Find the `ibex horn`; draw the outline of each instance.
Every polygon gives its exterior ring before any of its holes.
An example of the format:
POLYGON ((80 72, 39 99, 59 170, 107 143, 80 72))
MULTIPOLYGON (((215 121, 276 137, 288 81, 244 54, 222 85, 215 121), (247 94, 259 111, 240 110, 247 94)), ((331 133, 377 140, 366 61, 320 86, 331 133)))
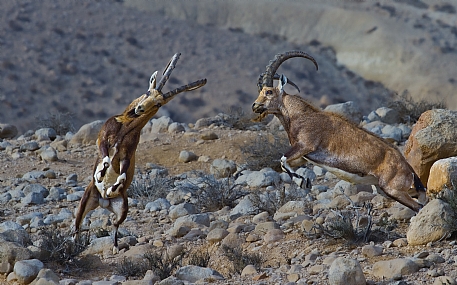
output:
POLYGON ((174 69, 177 62, 178 61, 181 54, 180 53, 176 53, 169 62, 163 73, 163 75, 156 87, 155 89, 160 92, 165 84, 169 78, 171 74, 173 69, 174 69))
MULTIPOLYGON (((265 73, 261 73, 258 80, 258 92, 260 93, 263 87, 263 77, 265 73)), ((297 89, 298 92, 300 92, 300 90, 298 86, 293 82, 289 79, 288 78, 287 83, 288 83, 297 89)), ((273 80, 279 80, 280 76, 279 74, 275 73, 274 77, 273 75, 273 80)))
POLYGON ((205 78, 180 87, 166 93, 162 95, 165 101, 180 93, 197 89, 205 85, 207 81, 207 79, 205 78))
POLYGON ((316 69, 318 69, 318 65, 314 58, 307 54, 307 53, 300 51, 290 51, 283 54, 278 54, 276 55, 274 60, 270 61, 269 65, 266 67, 266 71, 263 76, 262 81, 262 87, 266 86, 267 87, 273 87, 273 80, 277 70, 282 63, 286 60, 293 57, 302 57, 308 59, 312 61, 316 67, 316 69))

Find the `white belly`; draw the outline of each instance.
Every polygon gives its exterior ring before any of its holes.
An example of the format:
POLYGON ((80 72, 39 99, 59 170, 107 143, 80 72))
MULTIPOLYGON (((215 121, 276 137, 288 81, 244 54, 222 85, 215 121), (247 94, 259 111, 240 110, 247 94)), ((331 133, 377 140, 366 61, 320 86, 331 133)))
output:
POLYGON ((379 180, 375 176, 369 175, 362 176, 352 173, 350 173, 340 169, 331 167, 317 163, 311 160, 307 159, 307 160, 315 165, 316 165, 325 169, 339 178, 354 184, 378 185, 379 180))

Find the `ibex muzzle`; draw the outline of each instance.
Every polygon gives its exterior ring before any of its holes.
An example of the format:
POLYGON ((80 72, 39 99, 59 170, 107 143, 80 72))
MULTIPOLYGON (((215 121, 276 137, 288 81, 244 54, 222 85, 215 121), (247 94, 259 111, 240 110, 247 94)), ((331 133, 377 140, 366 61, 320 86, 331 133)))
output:
POLYGON ((276 72, 280 65, 286 60, 293 57, 303 57, 313 62, 317 69, 317 62, 309 55, 301 51, 293 51, 278 55, 267 67, 265 73, 261 74, 258 82, 259 94, 252 106, 252 110, 259 115, 259 121, 269 114, 273 114, 279 119, 287 133, 291 146, 281 159, 281 167, 296 181, 301 179, 288 164, 299 161, 305 162, 306 160, 323 167, 341 178, 354 183, 368 183, 377 185, 385 194, 417 212, 427 200, 425 189, 417 175, 398 149, 381 138, 349 121, 340 115, 329 112, 324 112, 308 103, 298 95, 289 95, 284 90, 284 86, 291 82, 283 75, 277 77, 276 72), (411 188, 416 189, 421 204, 412 198, 408 193, 411 188), (278 85, 273 88, 273 81, 276 78, 280 79, 278 85))

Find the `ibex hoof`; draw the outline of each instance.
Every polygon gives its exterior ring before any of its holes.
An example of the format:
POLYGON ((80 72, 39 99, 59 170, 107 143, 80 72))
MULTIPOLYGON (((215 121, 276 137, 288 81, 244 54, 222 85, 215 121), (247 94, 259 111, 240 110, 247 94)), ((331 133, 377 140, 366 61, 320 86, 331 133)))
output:
POLYGON ((112 251, 113 255, 119 254, 119 250, 118 247, 114 246, 112 251))

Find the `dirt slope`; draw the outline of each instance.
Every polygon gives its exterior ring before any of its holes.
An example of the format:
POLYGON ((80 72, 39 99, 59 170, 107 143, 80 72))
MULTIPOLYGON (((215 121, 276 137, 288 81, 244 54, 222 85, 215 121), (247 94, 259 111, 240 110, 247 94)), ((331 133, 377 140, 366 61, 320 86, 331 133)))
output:
POLYGON ((288 77, 299 85, 302 95, 314 101, 322 100, 323 105, 351 100, 357 101, 366 112, 373 110, 386 100, 390 100, 391 92, 378 83, 367 81, 338 63, 333 50, 315 41, 309 44, 285 42, 282 37, 266 33, 259 35, 248 34, 237 28, 230 29, 181 20, 174 20, 158 10, 154 12, 127 7, 121 3, 104 1, 79 3, 72 1, 0 1, 0 123, 14 123, 22 132, 39 127, 40 119, 52 114, 72 113, 76 131, 82 124, 99 119, 105 119, 122 111, 131 100, 145 92, 150 74, 156 70, 161 71, 174 53, 181 52, 182 56, 164 91, 201 78, 207 78, 209 83, 203 88, 181 96, 165 107, 159 115, 168 114, 177 122, 193 122, 202 117, 211 116, 234 107, 250 113, 250 107, 257 94, 256 84, 258 76, 275 54, 293 49, 302 49, 314 56, 319 63, 320 69, 317 73, 310 62, 298 59, 287 62, 280 71, 287 73, 288 77))

